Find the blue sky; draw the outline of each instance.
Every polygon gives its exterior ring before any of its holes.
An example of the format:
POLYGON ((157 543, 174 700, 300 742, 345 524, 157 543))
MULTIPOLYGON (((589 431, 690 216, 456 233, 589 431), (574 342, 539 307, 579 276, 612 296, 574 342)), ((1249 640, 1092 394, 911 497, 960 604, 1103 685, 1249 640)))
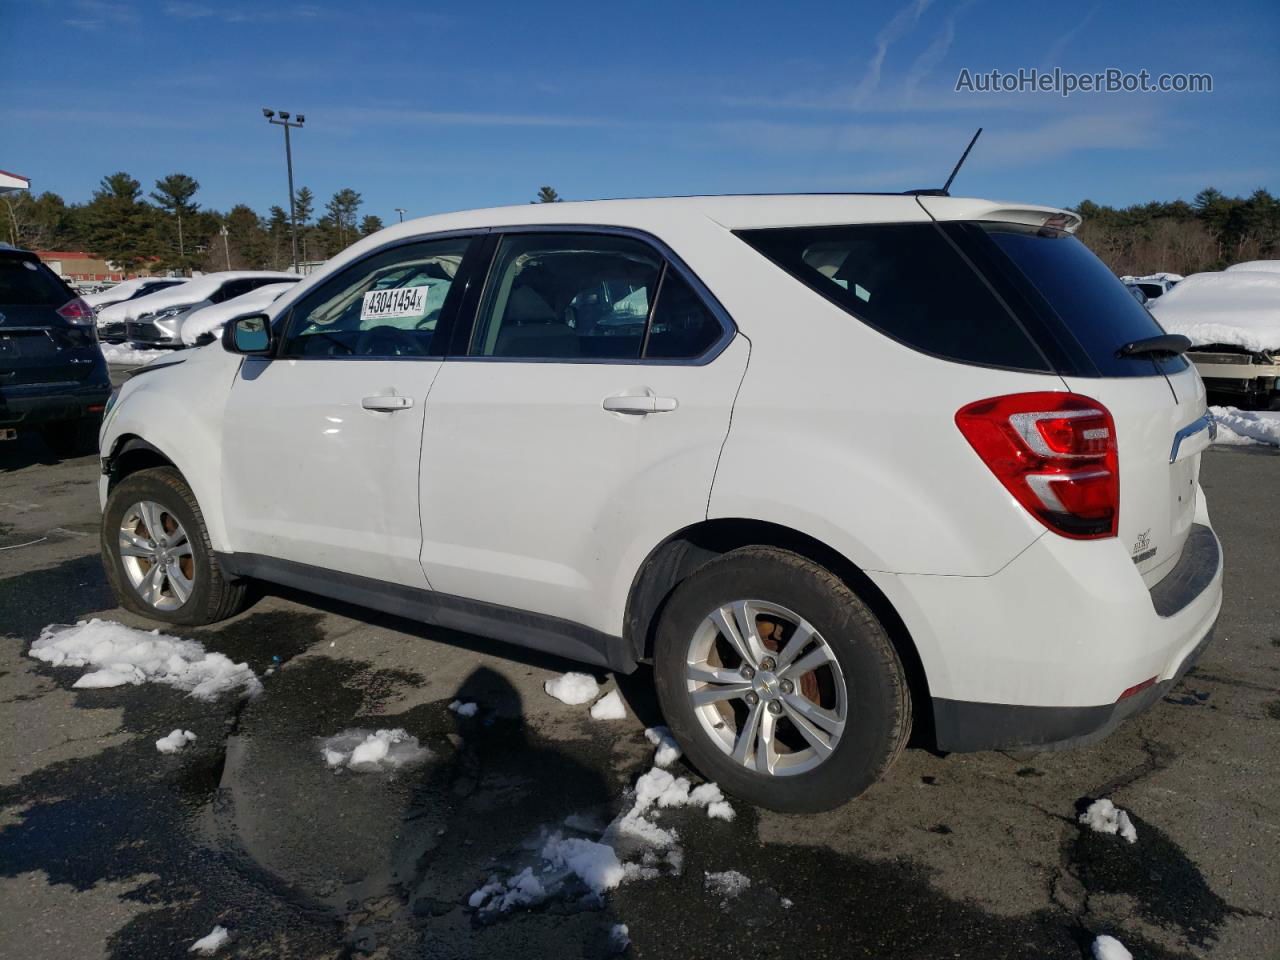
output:
POLYGON ((549 183, 568 199, 695 193, 902 189, 940 185, 975 127, 987 128, 953 192, 1067 205, 1085 198, 1119 204, 1190 196, 1209 183, 1233 194, 1280 187, 1280 6, 1275 3, 997 3, 992 0, 905 0, 888 3, 495 3, 476 4, 273 2, 265 0, 0 0, 6 39, 0 67, 0 168, 31 176, 34 188, 85 201, 102 175, 124 169, 147 185, 171 171, 190 173, 203 185, 197 200, 219 209, 244 201, 260 210, 287 202, 282 135, 260 115, 263 105, 306 114, 307 126, 294 140, 295 178, 323 199, 345 185, 362 192, 365 212, 393 221, 397 205, 413 215, 523 201, 549 183), (1056 67, 1081 73, 1105 69, 1211 73, 1215 89, 1210 94, 955 93, 958 72, 1056 67))

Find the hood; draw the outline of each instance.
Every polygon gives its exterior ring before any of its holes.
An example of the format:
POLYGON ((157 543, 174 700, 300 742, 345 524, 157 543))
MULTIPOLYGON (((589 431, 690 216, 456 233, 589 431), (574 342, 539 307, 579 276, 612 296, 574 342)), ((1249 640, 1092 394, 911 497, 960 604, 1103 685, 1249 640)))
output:
POLYGON ((1195 345, 1214 344, 1232 345, 1254 352, 1266 352, 1280 349, 1280 273, 1237 270, 1196 274, 1184 280, 1163 296, 1148 304, 1151 312, 1168 332, 1186 335, 1195 345))

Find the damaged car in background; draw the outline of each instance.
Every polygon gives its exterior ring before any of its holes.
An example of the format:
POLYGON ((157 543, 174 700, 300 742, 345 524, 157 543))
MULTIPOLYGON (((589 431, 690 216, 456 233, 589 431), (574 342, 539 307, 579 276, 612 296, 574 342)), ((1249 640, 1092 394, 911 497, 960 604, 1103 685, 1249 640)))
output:
POLYGON ((1180 282, 1174 289, 1148 305, 1167 332, 1189 336, 1194 348, 1186 354, 1195 364, 1209 392, 1242 408, 1280 409, 1280 391, 1276 388, 1280 375, 1280 261, 1255 261, 1222 271, 1195 274, 1180 282))

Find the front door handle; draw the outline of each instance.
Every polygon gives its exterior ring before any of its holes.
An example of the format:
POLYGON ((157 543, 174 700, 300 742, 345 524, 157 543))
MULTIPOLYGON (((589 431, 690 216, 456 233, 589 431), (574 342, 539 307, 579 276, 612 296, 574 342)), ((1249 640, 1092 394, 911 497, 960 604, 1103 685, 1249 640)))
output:
POLYGON ((382 395, 362 398, 361 405, 364 410, 392 412, 413 407, 413 401, 411 397, 395 395, 382 395))
POLYGON ((669 412, 678 408, 678 402, 675 398, 640 395, 632 396, 620 395, 605 398, 602 405, 605 411, 634 415, 644 415, 652 413, 669 412))

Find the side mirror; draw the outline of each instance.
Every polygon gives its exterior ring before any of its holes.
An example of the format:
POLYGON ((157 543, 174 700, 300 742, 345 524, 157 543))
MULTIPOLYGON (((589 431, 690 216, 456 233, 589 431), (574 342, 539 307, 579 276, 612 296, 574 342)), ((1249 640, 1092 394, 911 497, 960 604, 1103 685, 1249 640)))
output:
POLYGON ((265 356, 272 352, 272 333, 269 318, 264 314, 236 318, 224 326, 222 336, 223 347, 229 352, 253 356, 265 356))

